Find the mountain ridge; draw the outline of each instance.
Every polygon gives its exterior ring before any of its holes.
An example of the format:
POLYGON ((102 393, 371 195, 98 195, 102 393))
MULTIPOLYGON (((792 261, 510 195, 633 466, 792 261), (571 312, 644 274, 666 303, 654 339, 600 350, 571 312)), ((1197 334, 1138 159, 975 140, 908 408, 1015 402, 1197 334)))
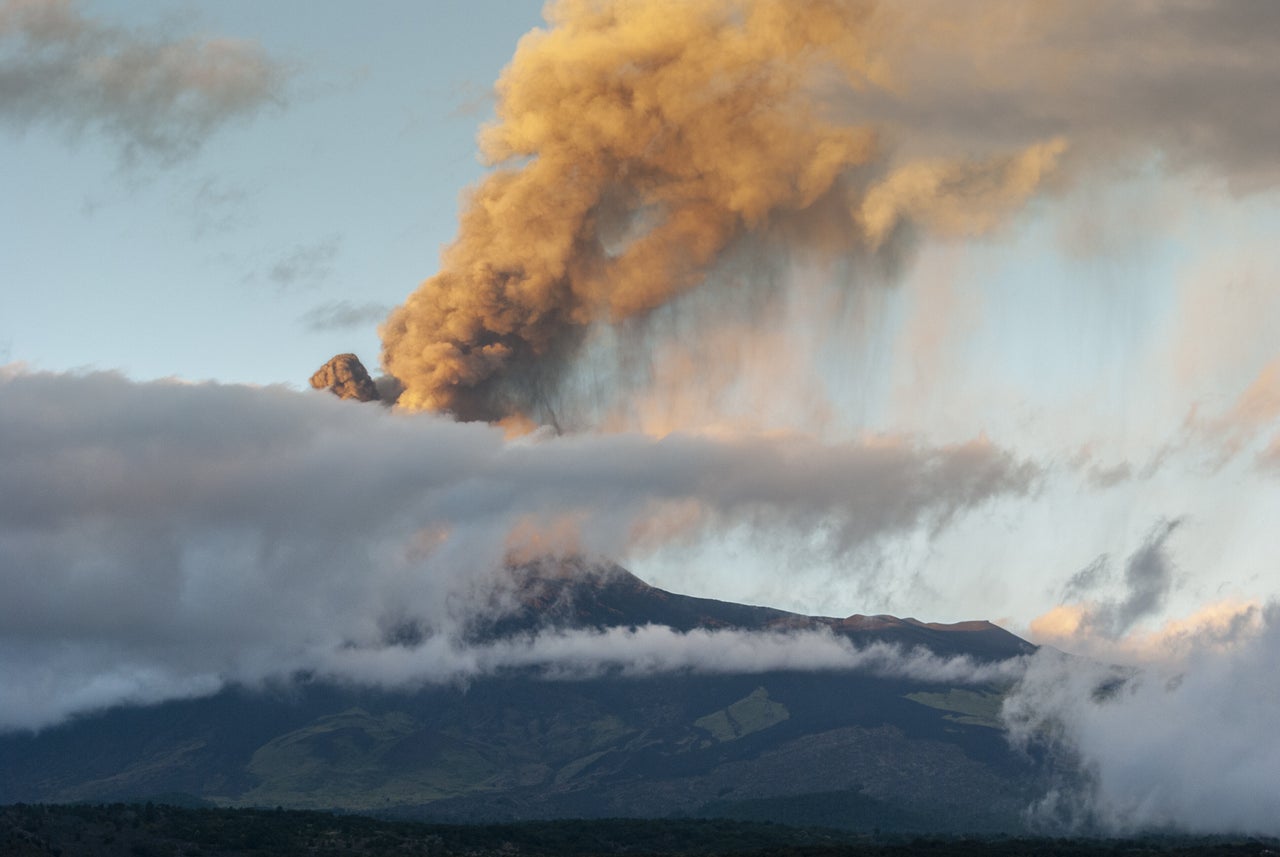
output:
MULTIPOLYGON (((271 806, 387 813, 406 818, 465 822, 574 817, 703 817, 718 815, 783 822, 796 817, 833 826, 951 832, 1022 830, 1022 812, 1047 782, 1044 762, 1013 751, 1005 741, 998 711, 1009 682, 968 683, 828 668, 706 673, 679 670, 632 676, 608 672, 584 678, 557 678, 521 671, 476 677, 466 682, 389 690, 299 678, 283 688, 227 688, 213 696, 85 715, 37 734, 0 735, 0 803, 139 800, 176 793, 219 806, 271 806)), ((860 646, 883 643, 986 663, 1022 656, 1035 647, 990 623, 932 624, 881 616, 811 617, 770 608, 683 596, 650 586, 617 565, 589 567, 582 561, 512 570, 502 610, 465 630, 470 642, 531 639, 543 633, 662 625, 684 633, 701 630, 761 633, 825 630, 860 646)))
POLYGON ((957 623, 936 623, 886 615, 853 614, 846 617, 815 616, 772 608, 673 593, 650 585, 616 563, 593 564, 576 556, 550 566, 545 562, 528 563, 510 568, 516 606, 490 624, 471 628, 471 634, 476 640, 544 629, 637 627, 652 623, 687 632, 696 628, 765 631, 831 630, 859 646, 882 641, 908 648, 922 646, 942 657, 964 655, 986 662, 1031 654, 1038 648, 988 620, 970 620, 957 623))

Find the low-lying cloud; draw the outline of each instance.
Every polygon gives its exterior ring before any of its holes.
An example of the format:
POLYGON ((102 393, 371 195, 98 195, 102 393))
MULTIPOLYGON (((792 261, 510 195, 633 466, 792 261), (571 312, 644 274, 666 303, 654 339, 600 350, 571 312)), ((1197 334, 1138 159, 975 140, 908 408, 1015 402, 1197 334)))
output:
POLYGON ((550 680, 588 679, 604 675, 641 677, 673 672, 716 674, 748 674, 782 671, 855 670, 877 675, 940 683, 965 684, 1008 683, 1022 674, 1022 658, 981 664, 965 656, 944 658, 921 648, 905 650, 899 645, 876 643, 860 647, 828 630, 759 632, 719 629, 699 629, 683 632, 661 625, 595 630, 551 631, 467 647, 436 637, 416 647, 395 650, 348 647, 325 658, 325 675, 331 679, 392 687, 460 680, 530 669, 550 680))
MULTIPOLYGON (((388 623, 413 620, 437 631, 430 645, 444 645, 490 595, 498 572, 511 557, 561 551, 624 558, 657 542, 750 523, 764 537, 786 537, 849 558, 888 537, 937 528, 987 500, 1030 491, 1039 471, 982 439, 949 447, 921 447, 902 437, 828 446, 802 437, 590 436, 506 439, 498 428, 345 403, 326 395, 285 389, 168 382, 135 383, 112 373, 58 376, 9 368, 0 379, 0 587, 0 666, 7 692, 0 727, 40 726, 82 710, 208 692, 229 681, 251 682, 302 670, 359 678, 343 661, 387 659, 384 674, 406 653, 385 642, 388 623)), ((516 653, 464 651, 443 663, 508 663, 516 653)), ((703 655, 657 655, 652 662, 684 669, 703 655)), ((559 651, 551 639, 532 649, 554 660, 559 651)), ((582 650, 604 651, 598 639, 582 650)))
POLYGON ((1280 603, 1212 610, 1194 623, 1174 623, 1161 634, 1145 635, 1112 646, 1111 655, 1138 655, 1147 661, 1141 668, 1110 666, 1044 648, 1027 660, 1026 674, 1004 705, 1003 715, 1015 742, 1024 746, 1046 746, 1077 772, 1031 807, 1031 820, 1050 830, 1128 833, 1154 829, 1201 833, 1235 832, 1280 835, 1280 742, 1276 742, 1275 711, 1280 695, 1280 674, 1273 668, 1280 655, 1280 603))

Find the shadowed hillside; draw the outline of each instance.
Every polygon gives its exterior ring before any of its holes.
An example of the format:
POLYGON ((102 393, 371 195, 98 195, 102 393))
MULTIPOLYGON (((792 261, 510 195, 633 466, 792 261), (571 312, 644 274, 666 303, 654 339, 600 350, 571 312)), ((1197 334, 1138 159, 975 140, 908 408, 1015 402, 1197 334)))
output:
MULTIPOLYGON (((395 691, 337 686, 301 677, 287 687, 226 690, 212 697, 102 712, 42 732, 0 736, 0 801, 117 801, 181 794, 217 805, 266 806, 393 813, 399 817, 463 822, 574 817, 723 817, 869 830, 989 832, 1021 830, 1024 809, 1047 785, 1042 764, 1008 749, 998 716, 1003 685, 963 686, 849 670, 815 669, 741 674, 676 671, 634 676, 611 673, 557 681, 536 671, 516 670, 464 683, 395 691)), ((664 625, 679 631, 726 629, 766 632, 827 628, 858 646, 888 642, 986 663, 1028 652, 1029 644, 984 621, 948 627, 886 617, 826 618, 676 595, 649 586, 620 568, 571 565, 517 569, 514 602, 505 613, 471 627, 473 640, 518 639, 535 631, 664 625)))

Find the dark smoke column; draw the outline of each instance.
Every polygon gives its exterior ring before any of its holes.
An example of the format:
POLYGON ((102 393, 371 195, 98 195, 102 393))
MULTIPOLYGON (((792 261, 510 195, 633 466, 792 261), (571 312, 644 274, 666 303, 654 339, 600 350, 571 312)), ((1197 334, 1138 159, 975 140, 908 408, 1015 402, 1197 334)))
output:
POLYGON ((353 353, 335 355, 310 377, 310 385, 317 390, 327 389, 342 399, 353 399, 363 402, 380 400, 381 396, 374 382, 361 362, 353 353))

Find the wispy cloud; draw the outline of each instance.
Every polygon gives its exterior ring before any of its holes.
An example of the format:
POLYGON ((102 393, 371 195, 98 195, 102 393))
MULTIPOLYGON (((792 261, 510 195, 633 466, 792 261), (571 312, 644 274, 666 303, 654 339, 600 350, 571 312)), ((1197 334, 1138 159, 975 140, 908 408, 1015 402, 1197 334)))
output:
POLYGON ((330 235, 312 242, 299 244, 277 256, 260 271, 249 275, 247 279, 251 281, 261 277, 274 284, 281 292, 315 287, 332 275, 332 265, 341 248, 341 238, 336 235, 330 235))
POLYGON ((964 656, 942 657, 922 648, 910 649, 879 642, 860 647, 830 631, 756 632, 720 629, 696 629, 685 633, 665 626, 597 630, 547 631, 486 644, 466 646, 443 638, 433 638, 414 648, 344 648, 325 659, 325 676, 347 682, 397 687, 461 680, 501 674, 505 671, 531 669, 550 680, 582 680, 607 675, 641 677, 673 672, 712 674, 756 674, 777 671, 845 670, 936 683, 964 684, 1007 683, 1021 677, 1024 666, 1022 657, 983 664, 964 656))
POLYGON ((197 152, 214 132, 229 122, 254 115, 267 105, 282 103, 288 71, 254 42, 220 37, 166 38, 108 25, 85 15, 74 0, 5 0, 0 5, 0 120, 18 129, 48 124, 76 135, 89 131, 110 136, 119 146, 122 159, 131 164, 144 158, 170 163, 197 152))
POLYGON ((189 197, 182 200, 183 213, 191 216, 196 237, 229 232, 245 224, 249 220, 248 205, 251 196, 250 192, 241 187, 227 184, 212 176, 202 180, 189 197))
POLYGON ((1193 411, 1188 420, 1188 426, 1197 438, 1211 447, 1217 455, 1217 463, 1220 464, 1253 447, 1261 437, 1270 440, 1268 448, 1260 453, 1262 462, 1266 463, 1270 453, 1280 441, 1280 431, 1273 435, 1280 420, 1280 357, 1262 368, 1257 375, 1226 412, 1216 416, 1201 416, 1198 411, 1193 411))
POLYGON ((365 327, 372 327, 385 318, 390 309, 387 305, 375 303, 356 303, 346 300, 328 302, 315 306, 301 317, 301 323, 307 330, 316 331, 347 330, 365 327))
POLYGON ((1079 635, 1097 635, 1114 640, 1128 633, 1139 621, 1158 614, 1175 585, 1174 566, 1165 544, 1182 523, 1181 519, 1160 521, 1152 527, 1145 541, 1127 560, 1121 582, 1122 594, 1109 598, 1102 595, 1114 581, 1109 556, 1101 556, 1070 578, 1063 589, 1063 604, 1031 623, 1030 629, 1037 639, 1057 643, 1079 635))

